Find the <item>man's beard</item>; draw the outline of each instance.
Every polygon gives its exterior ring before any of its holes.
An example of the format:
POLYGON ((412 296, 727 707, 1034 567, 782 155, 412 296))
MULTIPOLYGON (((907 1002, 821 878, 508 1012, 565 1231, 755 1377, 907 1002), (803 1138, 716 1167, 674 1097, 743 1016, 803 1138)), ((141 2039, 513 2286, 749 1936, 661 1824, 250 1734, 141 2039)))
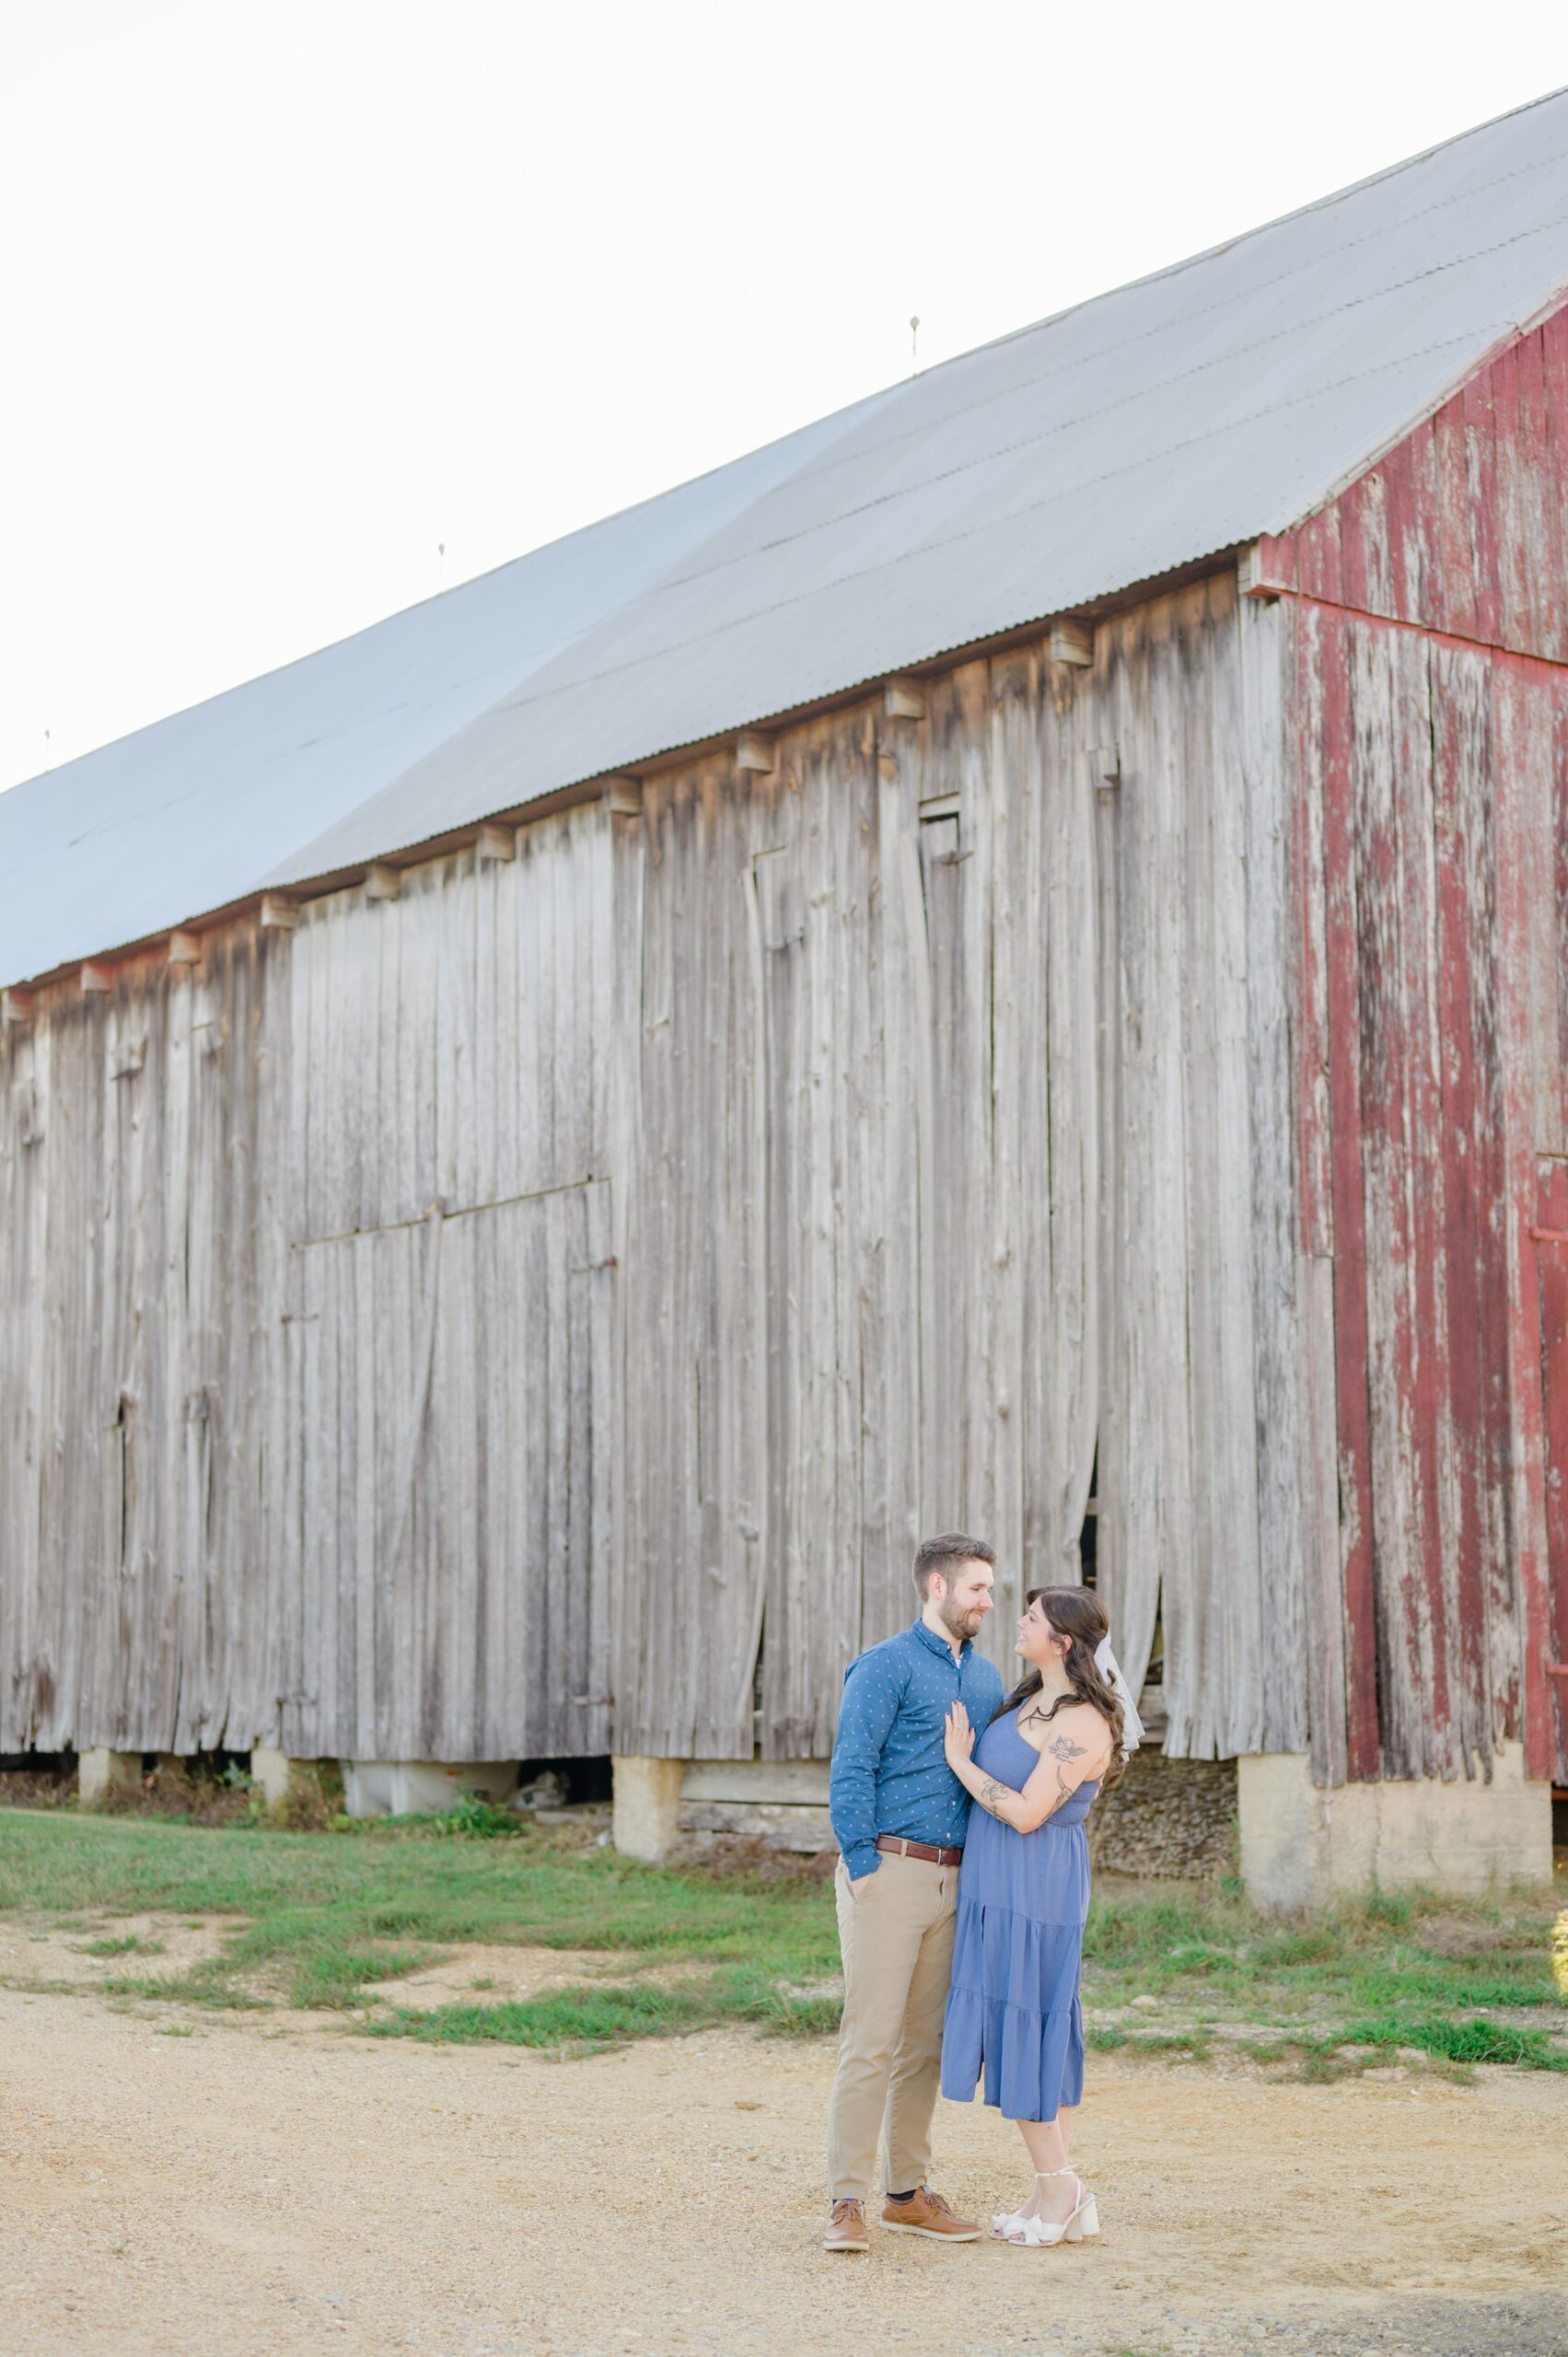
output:
POLYGON ((938 1605, 938 1613, 945 1626, 953 1635, 961 1639, 972 1639, 984 1614, 974 1606, 958 1607, 946 1598, 938 1605))

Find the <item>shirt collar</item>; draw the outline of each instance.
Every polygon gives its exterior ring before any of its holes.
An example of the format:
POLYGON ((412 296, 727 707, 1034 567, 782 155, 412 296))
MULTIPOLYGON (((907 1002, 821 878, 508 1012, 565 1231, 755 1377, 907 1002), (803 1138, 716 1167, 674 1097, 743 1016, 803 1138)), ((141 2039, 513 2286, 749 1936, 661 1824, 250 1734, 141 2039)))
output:
MULTIPOLYGON (((937 1656, 954 1660, 951 1646, 946 1640, 938 1637, 927 1628, 923 1620, 917 1616, 910 1632, 937 1656)), ((966 1638, 962 1643, 958 1659, 960 1666, 972 1650, 971 1642, 966 1638)))

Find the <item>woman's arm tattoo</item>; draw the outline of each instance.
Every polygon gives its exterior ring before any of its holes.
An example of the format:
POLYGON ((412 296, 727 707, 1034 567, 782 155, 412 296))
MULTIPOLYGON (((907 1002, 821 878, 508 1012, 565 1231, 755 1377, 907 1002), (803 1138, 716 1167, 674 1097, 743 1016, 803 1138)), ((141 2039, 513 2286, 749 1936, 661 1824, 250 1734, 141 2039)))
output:
MULTIPOLYGON (((1068 1779, 1068 1763, 1086 1756, 1086 1747, 1077 1744, 1069 1734, 1063 1732, 1043 1746, 1043 1754, 1054 1760, 1056 1791, 1045 1812, 1047 1817, 1054 1814, 1071 1796, 1075 1787, 1068 1779)), ((991 1777, 982 1782, 977 1796, 980 1804, 994 1817, 1006 1825, 1012 1822, 1005 1813, 1006 1804, 1022 1797, 1017 1792, 991 1777)))
MULTIPOLYGON (((1064 1761, 1058 1761, 1055 1770, 1056 1791, 1044 1812, 1047 1817, 1054 1814, 1071 1796, 1075 1788, 1068 1781, 1064 1761)), ((1078 1747, 1070 1747, 1074 1752, 1078 1747)))

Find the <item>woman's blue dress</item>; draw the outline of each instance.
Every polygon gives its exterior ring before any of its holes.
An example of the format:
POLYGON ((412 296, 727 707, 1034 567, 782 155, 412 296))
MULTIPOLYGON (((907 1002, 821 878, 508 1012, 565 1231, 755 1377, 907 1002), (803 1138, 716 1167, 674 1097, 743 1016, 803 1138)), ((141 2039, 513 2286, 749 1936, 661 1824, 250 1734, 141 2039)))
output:
MULTIPOLYGON (((951 2100, 970 2101, 981 2082, 984 2100, 1010 2119, 1049 2122, 1062 2105, 1075 2106, 1082 2099, 1084 2043, 1078 1982, 1090 1878, 1085 1821, 1099 1783, 1095 1779, 1083 1782, 1045 1823, 1026 1835, 1003 1825, 977 1805, 970 1812, 959 1881, 953 1966, 942 2047, 941 2092, 951 2100)), ((1015 1711, 995 1718, 980 1736, 973 1758, 981 1770, 1015 1789, 1022 1789, 1040 1756, 1017 1731, 1015 1711)))

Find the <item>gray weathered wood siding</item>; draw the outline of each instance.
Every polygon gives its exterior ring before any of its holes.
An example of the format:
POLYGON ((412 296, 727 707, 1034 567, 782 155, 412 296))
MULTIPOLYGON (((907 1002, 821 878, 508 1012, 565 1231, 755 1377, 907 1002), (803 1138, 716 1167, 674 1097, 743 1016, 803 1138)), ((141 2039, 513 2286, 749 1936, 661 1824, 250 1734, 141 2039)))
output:
POLYGON ((1306 1342, 1322 1308, 1295 1227, 1282 625, 1220 575, 1099 624, 1088 669, 1028 646, 929 679, 923 720, 888 719, 877 698, 780 733, 771 776, 712 755, 646 780, 639 815, 590 805, 518 830, 511 860, 459 853, 404 869, 395 900, 339 890, 307 902, 295 933, 218 928, 195 971, 132 960, 105 1001, 58 985, 5 1043, 12 1114, 0 1170, 6 1249, 3 1623, 6 1741, 179 1748, 272 1740, 298 1754, 454 1759, 621 1749, 703 1756, 824 1754, 846 1660, 910 1614, 909 1559, 922 1531, 958 1524, 990 1535, 1003 1562, 998 1654, 1024 1585, 1073 1577, 1097 1457, 1100 1578, 1134 1679, 1162 1620, 1171 1747, 1203 1756, 1306 1743, 1305 1633, 1317 1611, 1323 1459, 1305 1441, 1306 1342))
POLYGON ((6 1120, 0 1166, 6 1308, 0 1352, 0 1748, 87 1743, 187 1751, 221 1741, 226 1725, 267 1708, 273 1566, 279 1561, 283 1218, 277 1190, 286 1102, 287 947, 244 923, 215 935, 200 972, 147 958, 122 964, 107 994, 50 992, 35 1021, 8 1034, 6 1120))
POLYGON ((308 902, 293 940, 292 1238, 286 1425, 293 1444, 280 1740, 289 1752, 454 1759, 571 1754, 607 1749, 610 1454, 613 1278, 608 1155, 612 967, 607 821, 593 807, 518 831, 514 859, 480 862, 471 850, 404 871, 398 900, 379 903, 355 889, 308 902))
POLYGON ((991 1536, 1003 1559, 997 1650, 1024 1585, 1073 1577, 1098 1440, 1101 1576, 1132 1678, 1163 1616, 1172 1748, 1201 1755, 1306 1744, 1304 1652, 1311 1492, 1295 1408, 1301 1329, 1311 1307, 1298 1284, 1287 1030, 1289 969, 1278 935, 1287 880, 1279 625, 1217 577, 1100 626, 1092 670, 1052 665, 1040 647, 967 665, 930 683, 922 722, 886 720, 876 702, 783 734, 772 775, 738 777, 719 760, 647 782, 641 820, 615 822, 626 1135, 636 1142, 622 1214, 621 1477, 615 1679, 620 1747, 716 1757, 749 1749, 760 1652, 759 1740, 769 1757, 819 1754, 830 1745, 843 1663, 910 1613, 909 1560, 921 1531, 958 1525, 991 1536))
POLYGON ((406 870, 395 902, 344 891, 308 903, 294 935, 245 922, 209 932, 196 970, 148 957, 120 963, 107 996, 57 984, 4 1040, 6 1121, 0 1145, 0 1748, 97 1744, 175 1751, 268 1740, 304 1755, 473 1758, 600 1751, 608 1746, 609 1417, 613 1278, 606 1141, 610 964, 608 836, 601 812, 587 809, 526 830, 512 860, 478 864, 472 852, 406 870))

